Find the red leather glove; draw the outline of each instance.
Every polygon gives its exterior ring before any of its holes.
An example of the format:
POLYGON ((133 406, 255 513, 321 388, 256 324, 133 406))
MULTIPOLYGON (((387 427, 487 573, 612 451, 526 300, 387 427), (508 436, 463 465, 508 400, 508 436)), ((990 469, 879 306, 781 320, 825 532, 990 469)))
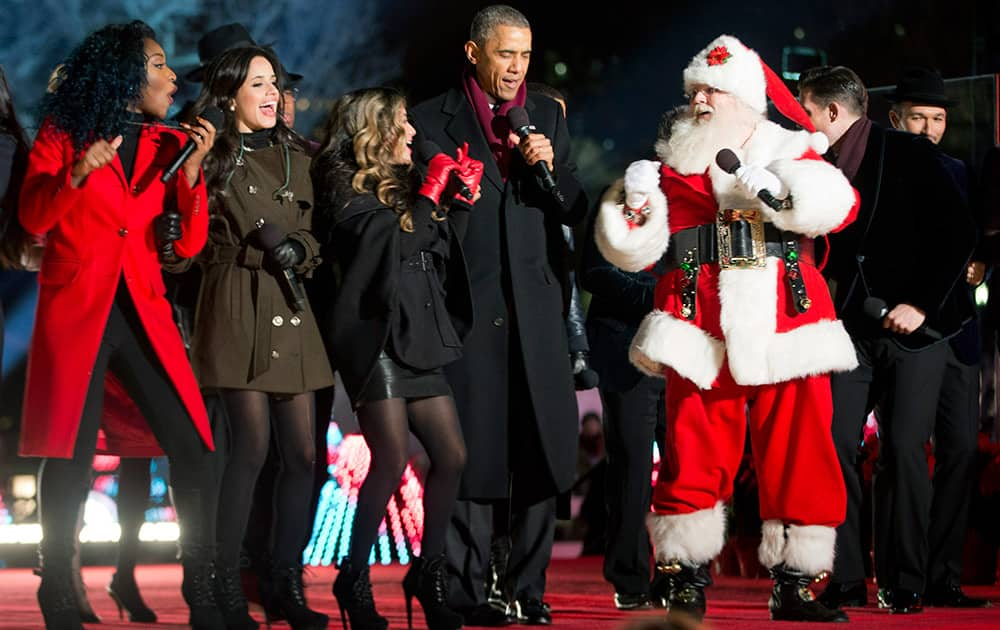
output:
POLYGON ((454 194, 454 199, 463 203, 469 204, 473 203, 476 193, 479 188, 481 179, 483 174, 484 165, 481 161, 471 158, 468 154, 468 142, 457 148, 456 158, 459 168, 455 171, 458 178, 466 185, 473 195, 473 199, 469 199, 458 193, 454 194))
POLYGON ((448 186, 451 172, 459 169, 459 165, 455 160, 443 153, 440 153, 432 157, 428 165, 428 171, 418 193, 434 202, 435 206, 439 205, 442 194, 448 186))

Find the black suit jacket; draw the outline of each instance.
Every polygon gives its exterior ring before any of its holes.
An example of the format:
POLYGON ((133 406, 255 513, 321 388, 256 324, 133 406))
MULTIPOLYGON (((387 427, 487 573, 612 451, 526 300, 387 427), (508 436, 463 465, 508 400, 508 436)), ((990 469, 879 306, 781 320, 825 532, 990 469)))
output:
POLYGON ((573 225, 584 218, 589 204, 569 160, 570 138, 560 106, 550 98, 528 92, 525 108, 533 125, 553 143, 556 178, 564 199, 562 203, 543 189, 516 149, 512 157, 508 179, 504 181, 472 108, 462 89, 454 89, 411 108, 410 116, 420 138, 430 139, 451 156, 464 141, 469 143, 471 157, 483 162, 482 196, 472 211, 463 244, 472 288, 475 324, 465 343, 464 357, 447 368, 469 452, 460 492, 465 499, 493 499, 507 497, 509 464, 515 464, 518 478, 531 480, 532 490, 543 496, 567 490, 574 482, 578 427, 578 418, 563 316, 563 289, 557 269, 566 252, 560 224, 573 225), (508 417, 512 400, 531 410, 545 458, 517 457, 521 443, 512 443, 508 417), (508 350, 515 342, 520 346, 522 358, 509 365, 508 350), (511 375, 511 369, 523 370, 523 375, 511 375), (514 384, 524 381, 528 390, 514 384))
MULTIPOLYGON (((860 192, 861 204, 857 220, 840 232, 830 235, 830 259, 824 273, 836 282, 834 298, 838 313, 852 334, 872 335, 885 334, 879 322, 863 313, 864 298, 872 296, 884 299, 889 308, 905 302, 921 309, 927 314, 927 326, 947 336, 956 333, 968 317, 968 312, 952 296, 952 291, 964 284, 965 269, 976 244, 976 229, 968 203, 946 167, 936 147, 924 137, 883 128, 873 123, 860 168, 851 183, 860 192)), ((917 332, 896 338, 901 345, 917 349, 933 342, 932 338, 917 332)))

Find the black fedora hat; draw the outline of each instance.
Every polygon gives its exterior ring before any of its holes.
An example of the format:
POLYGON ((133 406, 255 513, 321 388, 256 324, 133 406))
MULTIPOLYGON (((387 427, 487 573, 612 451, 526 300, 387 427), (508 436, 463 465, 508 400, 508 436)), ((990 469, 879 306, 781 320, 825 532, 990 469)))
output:
MULTIPOLYGON (((239 23, 231 23, 216 28, 203 35, 199 40, 197 45, 200 65, 185 73, 184 78, 189 81, 199 83, 203 81, 205 72, 214 60, 223 53, 231 49, 256 46, 260 45, 252 37, 244 26, 239 23)), ((285 81, 293 84, 303 79, 302 75, 285 71, 285 81)))
POLYGON ((215 58, 225 51, 236 48, 257 46, 257 44, 243 25, 238 23, 231 23, 216 28, 204 34, 199 40, 197 46, 200 65, 189 71, 184 75, 185 79, 194 82, 201 82, 204 77, 204 72, 215 58))
POLYGON ((892 103, 912 102, 918 104, 946 107, 952 106, 956 103, 945 94, 944 81, 938 72, 929 68, 917 66, 906 67, 901 73, 895 89, 885 97, 892 103))

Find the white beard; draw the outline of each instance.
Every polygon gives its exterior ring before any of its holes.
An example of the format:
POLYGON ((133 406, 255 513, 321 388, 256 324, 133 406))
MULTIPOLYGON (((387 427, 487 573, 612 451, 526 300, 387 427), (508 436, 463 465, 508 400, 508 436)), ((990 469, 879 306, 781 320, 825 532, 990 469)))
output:
POLYGON ((658 139, 654 146, 656 152, 663 162, 682 175, 700 174, 705 172, 714 161, 718 151, 724 148, 736 149, 748 138, 748 132, 764 117, 740 103, 737 108, 722 112, 716 111, 707 122, 699 122, 694 116, 693 109, 681 114, 674 123, 669 137, 658 139))

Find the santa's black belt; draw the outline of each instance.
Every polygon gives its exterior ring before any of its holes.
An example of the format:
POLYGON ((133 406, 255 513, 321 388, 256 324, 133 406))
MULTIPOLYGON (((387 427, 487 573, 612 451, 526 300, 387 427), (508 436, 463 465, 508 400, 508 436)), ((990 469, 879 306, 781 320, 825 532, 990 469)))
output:
POLYGON ((665 260, 664 271, 679 269, 684 273, 680 283, 682 302, 681 314, 685 319, 694 320, 696 312, 697 279, 699 267, 704 264, 718 263, 722 269, 763 268, 767 257, 781 258, 785 264, 785 277, 792 295, 794 306, 797 312, 805 312, 811 305, 801 275, 799 265, 800 259, 814 265, 812 239, 800 239, 800 235, 778 229, 772 223, 762 223, 755 226, 743 221, 734 221, 721 226, 715 223, 702 225, 680 231, 671 235, 669 247, 665 260), (724 240, 720 248, 720 235, 724 240))

